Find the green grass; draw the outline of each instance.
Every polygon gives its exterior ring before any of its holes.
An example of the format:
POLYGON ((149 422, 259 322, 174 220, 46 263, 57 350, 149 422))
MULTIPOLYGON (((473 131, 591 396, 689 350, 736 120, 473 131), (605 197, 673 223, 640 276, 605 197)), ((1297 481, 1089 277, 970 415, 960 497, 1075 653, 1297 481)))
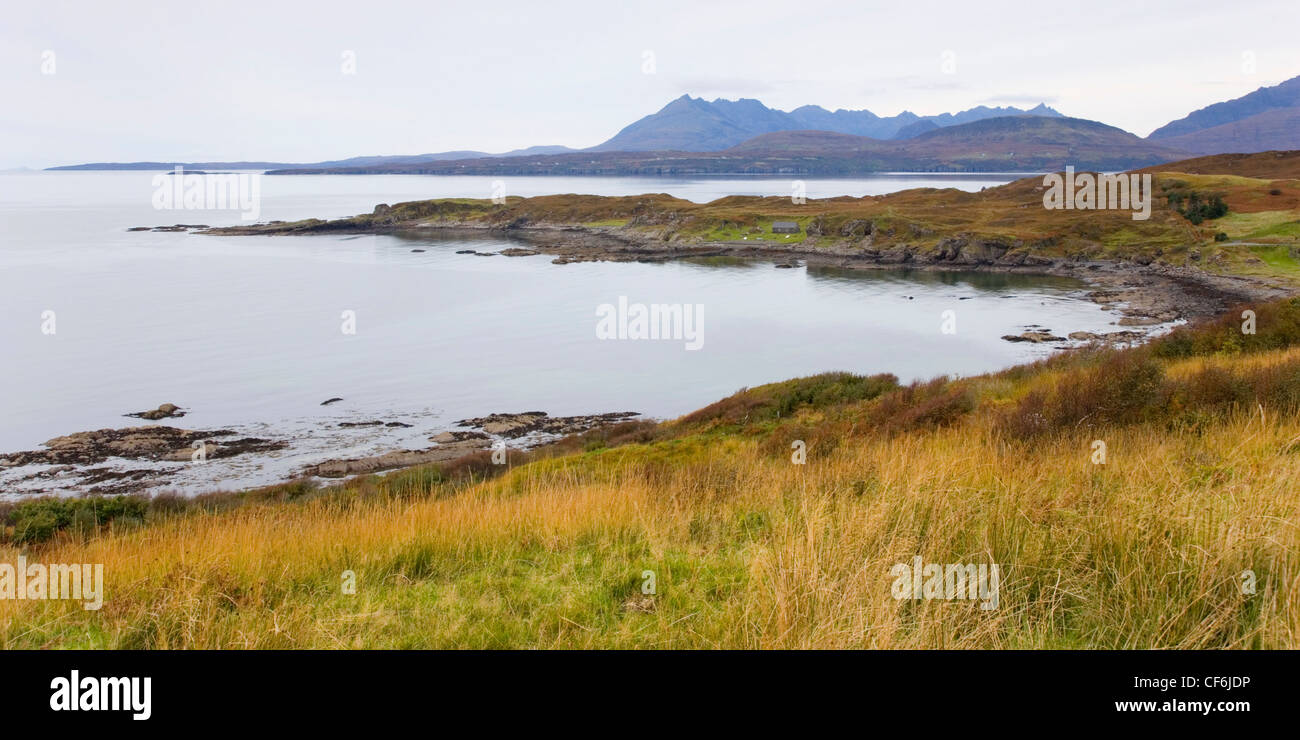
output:
POLYGON ((1275 272, 1300 277, 1300 260, 1296 259, 1297 246, 1282 246, 1253 246, 1249 247, 1251 253, 1261 260, 1275 272))

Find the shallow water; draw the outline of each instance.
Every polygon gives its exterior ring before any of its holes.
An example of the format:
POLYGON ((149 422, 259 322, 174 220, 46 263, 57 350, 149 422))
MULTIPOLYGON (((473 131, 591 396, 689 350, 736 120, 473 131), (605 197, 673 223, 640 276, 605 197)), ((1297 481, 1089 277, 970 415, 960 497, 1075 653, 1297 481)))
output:
MULTIPOLYGON (((300 440, 272 463, 212 461, 184 487, 240 486, 271 481, 313 460, 427 445, 426 437, 464 417, 535 409, 562 415, 629 410, 666 418, 698 408, 746 386, 831 370, 896 373, 903 380, 988 371, 1046 354, 1047 347, 1001 341, 1032 323, 1057 332, 1109 330, 1116 316, 1081 298, 1081 284, 1065 279, 1016 275, 775 268, 770 261, 706 260, 655 264, 598 262, 553 265, 549 256, 481 257, 456 250, 496 251, 514 245, 501 238, 434 240, 388 236, 230 237, 124 231, 131 226, 176 223, 237 224, 235 212, 155 211, 150 204, 150 173, 52 173, 0 176, 0 344, 6 348, 0 371, 0 452, 34 448, 50 437, 77 431, 144 423, 121 415, 172 402, 190 411, 186 418, 162 422, 195 429, 234 428, 253 435, 300 440), (621 295, 633 303, 703 306, 703 347, 692 352, 679 340, 601 340, 596 335, 597 306, 617 303, 621 295), (336 422, 374 419, 412 422, 413 428, 338 430, 336 422), (343 311, 356 312, 356 334, 342 333, 343 311), (42 333, 43 311, 55 311, 55 334, 42 333), (942 333, 943 313, 955 314, 956 334, 942 333)), ((339 216, 368 211, 377 202, 473 193, 480 178, 376 177, 262 178, 262 219, 339 216)), ((518 192, 665 192, 703 200, 760 185, 757 181, 517 178, 518 192)), ((809 197, 915 185, 912 179, 808 181, 809 197)), ((991 182, 986 177, 957 179, 970 189, 991 182)))

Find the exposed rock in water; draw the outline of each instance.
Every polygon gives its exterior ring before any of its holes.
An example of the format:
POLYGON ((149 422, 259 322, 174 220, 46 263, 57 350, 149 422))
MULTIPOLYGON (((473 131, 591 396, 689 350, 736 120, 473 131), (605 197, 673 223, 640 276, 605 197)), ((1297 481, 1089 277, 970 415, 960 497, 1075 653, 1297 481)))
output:
POLYGON ((234 436, 236 432, 229 430, 205 431, 190 431, 168 426, 155 425, 120 429, 103 429, 57 437, 44 443, 45 450, 23 451, 0 457, 0 467, 10 468, 30 464, 98 464, 110 457, 158 461, 190 461, 196 449, 204 449, 206 458, 210 459, 280 450, 287 446, 286 442, 249 438, 218 442, 216 438, 234 436))
POLYGON ((1121 326, 1150 326, 1165 323, 1160 316, 1133 316, 1131 315, 1120 318, 1117 323, 1121 326))
POLYGON ((365 474, 437 462, 449 461, 489 447, 488 439, 474 439, 458 441, 423 450, 398 450, 378 455, 352 459, 332 460, 307 467, 302 471, 304 475, 331 478, 338 478, 361 474, 365 474))
POLYGON ((1015 342, 1029 342, 1036 343, 1065 341, 1065 338, 1053 335, 1045 331, 1026 331, 1019 335, 1005 335, 1001 338, 1006 341, 1015 342))
POLYGON ((334 397, 324 401, 319 405, 325 406, 344 400, 343 398, 338 397, 334 397))
POLYGON ((499 254, 510 257, 527 256, 532 256, 541 253, 536 250, 512 247, 500 250, 499 254))
POLYGON ((594 415, 566 417, 551 417, 544 412, 532 411, 512 414, 508 413, 493 414, 487 417, 468 419, 457 422, 457 426, 477 428, 488 434, 511 438, 516 438, 533 433, 541 433, 562 435, 575 434, 640 415, 636 412, 616 412, 594 415))
POLYGON ((465 431, 444 431, 436 435, 429 437, 429 441, 439 444, 447 444, 471 440, 489 440, 490 436, 481 432, 465 431))
POLYGON ((1146 336, 1143 332, 1126 330, 1101 334, 1085 331, 1081 331, 1071 332, 1068 336, 1069 339, 1079 341, 1102 342, 1134 342, 1142 339, 1146 336))
POLYGON ((177 418, 185 416, 185 412, 175 405, 170 403, 164 403, 154 410, 124 414, 125 416, 150 420, 157 420, 167 418, 177 418))

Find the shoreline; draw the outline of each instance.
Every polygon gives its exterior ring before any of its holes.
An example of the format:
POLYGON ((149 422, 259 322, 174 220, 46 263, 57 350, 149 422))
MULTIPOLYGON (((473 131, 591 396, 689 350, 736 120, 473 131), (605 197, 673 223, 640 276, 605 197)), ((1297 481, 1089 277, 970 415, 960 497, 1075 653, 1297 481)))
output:
MULTIPOLYGON (((189 429, 159 423, 76 432, 49 439, 37 449, 0 454, 0 475, 8 479, 0 501, 46 496, 65 496, 179 493, 189 496, 233 490, 240 491, 303 481, 326 485, 369 474, 385 473, 433 463, 500 463, 572 436, 607 430, 620 424, 653 422, 639 412, 626 411, 557 416, 541 411, 524 411, 421 425, 417 416, 404 416, 411 423, 379 419, 308 423, 275 430, 254 422, 218 429, 189 429), (237 480, 232 489, 213 480, 237 480)), ((157 417, 124 414, 157 422, 184 417, 183 412, 157 417)))
POLYGON ((618 228, 559 225, 504 226, 477 222, 406 224, 360 228, 335 222, 326 222, 303 229, 267 230, 266 226, 193 229, 195 233, 217 235, 293 235, 350 234, 431 237, 495 236, 529 245, 527 249, 501 251, 502 256, 523 256, 536 253, 554 256, 553 265, 589 261, 654 262, 713 257, 799 260, 809 265, 855 270, 967 271, 1074 278, 1090 286, 1089 299, 1107 308, 1116 307, 1124 317, 1119 326, 1138 327, 1183 320, 1189 321, 1216 316, 1236 305, 1278 299, 1298 292, 1254 277, 1213 274, 1199 269, 1152 261, 1114 260, 1082 260, 1032 255, 978 238, 952 237, 936 252, 923 252, 919 247, 903 244, 884 249, 863 249, 846 241, 821 248, 769 240, 681 242, 663 239, 662 235, 618 228))
MULTIPOLYGON (((1220 275, 1150 259, 1083 260, 1033 254, 1023 245, 963 234, 940 239, 938 247, 894 242, 874 247, 870 224, 865 238, 820 239, 794 242, 748 237, 732 241, 684 240, 667 230, 560 223, 527 223, 466 220, 358 222, 361 218, 218 228, 189 224, 128 229, 218 235, 386 235, 416 239, 493 238, 519 244, 479 256, 550 256, 556 265, 595 261, 626 262, 661 262, 721 257, 775 262, 775 267, 812 266, 850 270, 914 270, 928 272, 979 272, 1071 278, 1086 286, 1083 298, 1118 314, 1120 331, 1101 334, 1070 332, 1069 340, 1036 330, 1002 337, 1006 341, 1057 342, 1061 350, 1094 344, 1135 344, 1148 340, 1154 327, 1218 316, 1235 305, 1281 298, 1295 292, 1253 277, 1220 275)), ((327 430, 328 425, 285 435, 248 433, 252 425, 239 425, 241 432, 225 429, 209 431, 150 426, 78 432, 51 439, 42 448, 0 455, 0 472, 37 465, 22 481, 79 476, 71 490, 21 492, 15 496, 155 492, 168 490, 168 479, 159 463, 189 461, 191 442, 202 443, 214 458, 244 455, 261 459, 259 473, 271 475, 269 456, 327 430), (103 465, 108 457, 128 464, 115 470, 103 465), (132 461, 155 463, 131 468, 132 461)), ((334 455, 303 449, 291 475, 281 469, 270 484, 304 479, 331 482, 359 476, 486 455, 514 439, 513 454, 640 415, 627 412, 571 417, 549 417, 541 411, 462 420, 453 427, 413 434, 406 440, 370 438, 368 453, 347 455, 366 443, 337 448, 334 455), (526 418, 532 432, 554 421, 549 434, 531 435, 494 432, 486 426, 508 418, 526 418)), ((378 426, 384 421, 352 421, 337 427, 378 426)), ((377 206, 375 215, 387 215, 389 206, 377 206)))

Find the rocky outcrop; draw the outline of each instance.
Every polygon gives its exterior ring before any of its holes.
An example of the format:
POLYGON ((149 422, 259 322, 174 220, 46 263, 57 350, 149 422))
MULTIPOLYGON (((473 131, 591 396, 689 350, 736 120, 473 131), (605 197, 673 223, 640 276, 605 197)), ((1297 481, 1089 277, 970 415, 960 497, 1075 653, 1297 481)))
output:
POLYGON ((261 453, 283 449, 287 443, 254 438, 247 438, 219 441, 237 434, 232 430, 190 431, 168 426, 155 425, 83 432, 54 438, 44 443, 43 450, 19 452, 0 457, 0 467, 10 468, 27 464, 82 465, 102 463, 110 457, 157 461, 191 461, 196 450, 204 449, 207 460, 251 453, 261 453))
POLYGON ((845 223, 840 230, 840 235, 849 238, 863 238, 873 233, 873 224, 871 220, 854 219, 845 223))
POLYGON ((166 418, 179 418, 185 416, 185 412, 175 405, 170 403, 165 403, 153 410, 125 414, 125 416, 150 420, 158 420, 166 418))
POLYGON ((1146 337, 1145 333, 1138 331, 1124 330, 1122 331, 1109 332, 1100 334, 1086 331, 1076 331, 1068 334, 1069 340, 1108 343, 1128 343, 1140 341, 1146 337))
POLYGON ((303 475, 329 478, 340 478, 355 475, 373 473, 425 464, 450 461, 489 447, 489 442, 485 439, 467 439, 453 442, 422 450, 398 450, 378 455, 349 459, 330 460, 306 467, 302 470, 303 475))
POLYGON ((1056 336, 1047 331, 1030 330, 1018 335, 1004 335, 1001 339, 1011 342, 1027 342, 1036 343, 1065 341, 1065 337, 1056 336))
POLYGON ((532 411, 519 413, 500 413, 478 418, 468 419, 457 422, 457 426, 481 429, 484 433, 512 439, 535 433, 558 435, 576 434, 609 424, 627 420, 632 417, 639 416, 638 412, 616 412, 594 415, 563 417, 551 417, 544 412, 532 411))
POLYGON ((464 431, 444 431, 429 437, 429 441, 439 444, 449 444, 459 442, 475 440, 489 440, 490 436, 482 432, 464 431))

